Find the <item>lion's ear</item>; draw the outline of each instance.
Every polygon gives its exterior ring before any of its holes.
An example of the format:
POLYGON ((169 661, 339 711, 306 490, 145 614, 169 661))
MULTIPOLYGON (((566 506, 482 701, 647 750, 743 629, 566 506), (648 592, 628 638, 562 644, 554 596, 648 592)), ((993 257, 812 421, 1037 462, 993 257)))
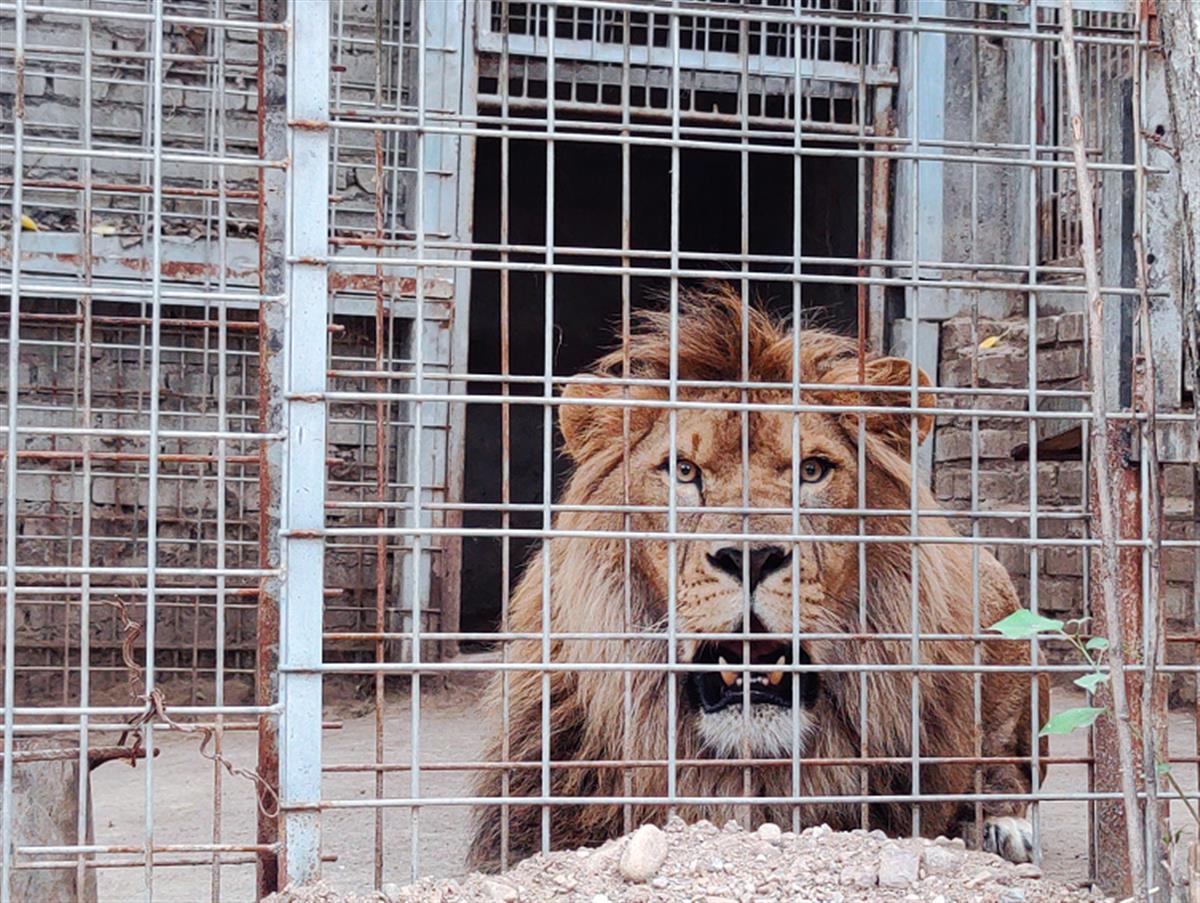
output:
MULTIPOLYGON (((884 357, 866 361, 864 368, 865 381, 860 382, 857 363, 851 363, 837 368, 826 375, 822 381, 839 384, 863 384, 870 386, 903 388, 912 386, 912 365, 907 359, 896 357, 884 357)), ((910 410, 896 411, 879 410, 866 413, 866 428, 881 437, 898 450, 907 451, 910 444, 910 410)), ((834 394, 836 404, 863 405, 875 408, 910 408, 911 395, 907 392, 872 392, 868 389, 864 392, 837 390, 834 394)), ((933 414, 919 413, 916 418, 918 444, 923 442, 932 429, 934 422, 933 414)), ((919 392, 919 408, 930 408, 936 406, 936 396, 931 392, 919 392)), ((842 417, 843 424, 852 431, 857 428, 858 412, 849 412, 842 417)), ((921 388, 932 387, 932 382, 927 373, 917 368, 917 381, 921 388)))
POLYGON ((572 382, 565 387, 561 396, 567 403, 559 404, 559 422, 567 454, 578 464, 602 454, 607 450, 626 450, 626 412, 628 412, 628 441, 630 445, 654 424, 656 408, 628 405, 625 401, 658 399, 663 395, 661 390, 644 386, 624 386, 619 383, 620 377, 614 374, 602 358, 597 371, 580 375, 594 379, 611 379, 614 383, 596 382, 572 382), (606 402, 602 404, 587 404, 590 399, 606 402))
POLYGON ((577 403, 586 399, 607 399, 619 397, 619 389, 599 384, 572 383, 567 385, 562 394, 569 403, 559 405, 559 423, 568 455, 578 463, 593 455, 606 443, 615 435, 621 436, 621 407, 612 405, 594 405, 577 403))

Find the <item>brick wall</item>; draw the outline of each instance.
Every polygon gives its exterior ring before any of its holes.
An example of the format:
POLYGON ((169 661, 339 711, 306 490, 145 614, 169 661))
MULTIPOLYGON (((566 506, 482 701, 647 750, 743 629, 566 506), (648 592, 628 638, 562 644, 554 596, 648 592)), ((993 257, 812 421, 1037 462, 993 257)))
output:
MULTIPOLYGON (((146 440, 128 433, 148 427, 149 352, 138 307, 96 303, 91 356, 78 343, 75 302, 27 299, 22 316, 20 378, 21 422, 45 429, 22 437, 17 484, 18 565, 45 568, 24 579, 30 586, 64 586, 64 592, 22 593, 17 610, 18 700, 70 698, 77 693, 81 613, 78 575, 56 575, 56 568, 83 566, 84 510, 89 516, 90 549, 85 562, 95 568, 145 568, 149 491, 146 440), (84 479, 81 438, 53 430, 83 426, 83 376, 91 372, 93 427, 127 432, 91 437, 91 481, 84 479)), ((216 579, 188 574, 189 569, 216 568, 219 542, 228 568, 253 569, 259 566, 258 530, 260 499, 257 440, 227 440, 224 483, 219 479, 216 440, 163 438, 159 443, 156 565, 184 573, 159 575, 156 626, 156 663, 165 680, 186 685, 173 701, 212 700, 217 626, 216 579)), ((217 430, 219 331, 204 324, 203 310, 166 308, 163 312, 159 401, 161 430, 217 430)), ((93 575, 88 623, 94 691, 101 693, 124 684, 129 674, 122 656, 126 621, 145 625, 145 580, 142 574, 93 575)), ((375 498, 375 404, 340 404, 330 410, 328 501, 366 503, 375 498)), ((326 602, 326 629, 357 631, 374 629, 377 549, 373 540, 331 540, 327 545, 327 578, 339 591, 326 602)), ((258 341, 254 312, 230 310, 225 355, 226 431, 254 432, 258 424, 258 341)), ((256 645, 257 578, 230 578, 224 603, 225 666, 232 671, 230 693, 249 682, 256 645)), ((373 365, 374 321, 345 317, 331 344, 332 363, 341 370, 373 365)), ((351 506, 329 512, 330 526, 373 521, 375 513, 351 506)), ((389 449, 395 449, 404 416, 399 410, 385 408, 389 449)), ((390 539, 385 566, 390 591, 399 540, 390 539)), ((330 658, 359 656, 366 646, 339 643, 330 658)), ((399 593, 390 593, 386 615, 395 628, 399 593)), ((132 643, 134 661, 144 661, 144 634, 132 643)), ((0 322, 0 371, 7 364, 4 324, 0 322)), ((398 499, 394 473, 388 477, 388 503, 398 499)))
MULTIPOLYGON (((958 407, 973 406, 995 411, 995 416, 978 418, 977 511, 1028 511, 1030 502, 1029 420, 1007 414, 1028 409, 1025 395, 944 396, 943 404, 958 407)), ((1009 388, 1029 385, 1028 321, 1024 317, 980 318, 973 329, 971 316, 948 319, 941 326, 939 384, 949 387, 971 387, 974 375, 980 388, 1009 388)), ((1081 538, 1086 534, 1082 511, 1086 482, 1076 422, 1052 418, 1037 422, 1039 450, 1036 472, 1036 504, 1041 538, 1081 538)), ((1037 319, 1035 375, 1040 389, 1079 389, 1084 375, 1083 337, 1085 326, 1082 312, 1067 312, 1037 319)), ((936 432, 933 486, 939 501, 949 509, 971 510, 972 443, 970 418, 940 417, 936 432)), ((1084 614, 1084 553, 1079 547, 1043 545, 1037 559, 1036 580, 1039 610, 1053 617, 1074 618, 1084 614)), ((1163 598, 1172 632, 1191 632, 1197 606, 1194 549, 1163 550, 1163 598)), ((1172 462, 1162 466, 1167 538, 1194 538, 1197 534, 1194 506, 1194 466, 1172 462)), ((1024 603, 1029 604, 1032 579, 1029 546, 999 545, 991 547, 1013 578, 1024 603)), ((1028 515, 1017 517, 979 517, 978 528, 980 536, 1029 537, 1028 515)), ((1081 409, 1079 402, 1039 398, 1039 408, 1081 409)), ((1191 660, 1194 653, 1190 645, 1172 644, 1171 658, 1191 660)), ((1178 695, 1194 698, 1194 680, 1175 680, 1178 695)), ((954 521, 965 534, 972 530, 969 518, 954 521)))

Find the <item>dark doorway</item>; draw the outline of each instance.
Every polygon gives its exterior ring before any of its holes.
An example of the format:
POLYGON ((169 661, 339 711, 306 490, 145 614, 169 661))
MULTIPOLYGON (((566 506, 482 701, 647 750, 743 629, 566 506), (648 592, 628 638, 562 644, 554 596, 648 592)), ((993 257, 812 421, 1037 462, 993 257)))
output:
MULTIPOLYGON (((732 150, 682 150, 680 154, 680 246, 683 267, 727 271, 737 280, 737 263, 714 262, 709 255, 741 251, 742 157, 732 150)), ((621 248, 622 150, 614 145, 559 142, 555 145, 555 248, 621 248)), ((590 273, 554 275, 554 374, 567 376, 584 370, 598 355, 619 345, 621 277, 590 273)), ((802 252, 807 255, 854 259, 857 246, 857 162, 850 157, 802 158, 802 252)), ((749 246, 753 254, 792 255, 794 180, 792 154, 750 153, 748 171, 749 246)), ((671 151, 663 147, 632 147, 630 154, 631 244, 634 248, 665 251, 670 249, 671 151)), ((509 244, 545 245, 546 142, 541 136, 526 141, 514 136, 509 143, 509 244)), ((501 539, 465 538, 463 552, 461 630, 490 632, 498 625, 502 598, 501 539)), ((510 370, 515 376, 543 374, 545 274, 509 271, 510 370)), ((501 503, 501 407, 491 403, 470 405, 467 415, 464 496, 468 503, 501 503)), ((510 497, 513 503, 542 503, 543 408, 518 403, 510 407, 510 497)), ((495 270, 476 270, 472 277, 469 368, 473 374, 500 373, 500 273, 495 270)), ((480 139, 477 145, 474 239, 483 243, 500 241, 500 139, 480 139)), ((806 284, 801 310, 805 322, 852 333, 856 322, 855 288, 849 285, 806 284)), ((751 295, 770 309, 789 314, 793 306, 790 282, 751 282, 751 295)), ((630 298, 634 309, 663 303, 655 299, 670 285, 665 278, 632 277, 630 298)), ((517 580, 536 541, 510 538, 511 583, 517 580)), ((619 260, 558 252, 555 261, 617 267, 619 260)), ((499 512, 467 512, 464 526, 501 527, 499 512)), ((559 438, 556 434, 552 486, 560 487, 569 464, 558 452, 559 438)), ((539 528, 541 512, 512 513, 513 528, 539 528)), ((471 394, 500 394, 499 382, 472 383, 471 394)), ((542 386, 512 384, 511 395, 542 395, 542 386)), ((633 258, 636 266, 666 268, 663 259, 633 258)), ((510 255, 511 261, 543 261, 542 252, 510 255)), ((854 275, 852 266, 824 267, 825 274, 854 275)), ((497 261, 500 255, 488 252, 477 257, 497 261)), ((790 273, 790 262, 771 268, 790 273)))

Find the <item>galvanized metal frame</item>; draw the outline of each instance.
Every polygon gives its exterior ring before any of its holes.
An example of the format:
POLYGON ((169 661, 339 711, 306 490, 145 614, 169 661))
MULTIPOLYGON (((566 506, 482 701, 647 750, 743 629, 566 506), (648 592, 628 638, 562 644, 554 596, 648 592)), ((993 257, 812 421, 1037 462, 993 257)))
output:
MULTIPOLYGON (((865 555, 867 541, 908 543, 913 561, 910 632, 870 637, 910 643, 911 661, 896 665, 800 665, 793 670, 860 671, 865 704, 868 673, 910 674, 916 729, 921 673, 972 673, 979 721, 979 678, 988 672, 1078 674, 1079 665, 1038 663, 1035 640, 1028 665, 983 666, 980 651, 990 637, 977 613, 968 635, 928 635, 918 623, 917 544, 934 541, 972 547, 974 598, 979 599, 978 550, 986 544, 1029 549, 1029 607, 1038 610, 1038 556, 1044 548, 1096 549, 1100 538, 1044 535, 1045 523, 1077 520, 1088 510, 1048 510, 1037 501, 1040 425, 1057 420, 1089 428, 1088 390, 1038 388, 1037 322, 1043 298, 1084 296, 1078 264, 1040 259, 1039 173, 1070 171, 1069 151, 1038 134, 1038 97, 1058 34, 1045 0, 1017 8, 1006 26, 948 18, 946 4, 869 2, 870 18, 826 9, 564 0, 544 1, 546 36, 498 31, 476 3, 411 1, 392 10, 395 41, 377 21, 375 94, 361 101, 328 64, 365 41, 343 27, 345 4, 264 3, 254 18, 232 0, 211 0, 181 13, 155 3, 138 10, 57 9, 87 30, 106 17, 147 27, 147 126, 139 149, 97 147, 86 102, 79 147, 27 139, 21 101, 0 147, 13 160, 7 271, 0 284, 9 296, 5 468, 4 762, 0 826, 0 899, 7 900, 13 871, 68 863, 80 888, 91 868, 141 867, 149 900, 166 865, 200 863, 211 869, 210 898, 219 899, 227 866, 258 862, 260 894, 283 882, 310 883, 342 839, 321 834, 321 811, 367 809, 374 821, 373 886, 396 874, 385 834, 384 811, 408 813, 407 878, 424 875, 422 811, 495 802, 461 793, 430 795, 421 780, 428 771, 537 768, 541 795, 500 799, 539 806, 545 848, 559 805, 721 802, 679 794, 676 743, 678 674, 707 668, 677 661, 678 642, 696 638, 676 622, 676 544, 685 537, 734 543, 844 540, 865 555), (595 380, 554 374, 554 313, 570 307, 554 288, 558 274, 620 276, 624 336, 633 310, 632 277, 667 277, 673 315, 682 279, 723 278, 777 284, 799 320, 816 285, 856 286, 860 349, 883 347, 885 292, 902 293, 906 313, 894 336, 901 352, 937 372, 937 331, 947 291, 1018 290, 1028 297, 1026 386, 941 388, 936 415, 971 421, 970 505, 952 512, 923 510, 914 487, 907 509, 869 509, 863 477, 853 509, 858 531, 838 538, 803 534, 793 507, 789 533, 751 532, 744 497, 739 532, 681 535, 678 517, 696 511, 669 497, 666 532, 560 530, 553 496, 554 416, 564 386, 595 380), (81 505, 80 562, 21 563, 16 486, 29 461, 57 460, 22 443, 47 431, 22 422, 21 326, 45 322, 22 298, 72 298, 79 293, 78 348, 90 355, 101 302, 139 304, 147 358, 146 426, 103 426, 94 420, 90 361, 82 364, 77 424, 54 432, 74 442, 85 500, 107 455, 127 454, 147 482, 144 565, 93 566, 91 505, 81 505), (89 738, 134 722, 147 751, 167 729, 212 730, 216 816, 209 841, 180 845, 156 841, 154 756, 145 757, 145 837, 137 849, 84 843, 89 824, 81 806, 75 845, 15 845, 11 813, 17 736, 68 730, 78 735, 79 799, 85 798, 89 738), (497 539, 508 583, 511 539, 604 536, 631 544, 652 537, 669 543, 671 579, 665 630, 578 634, 550 630, 550 543, 543 543, 542 630, 467 632, 459 627, 455 588, 432 610, 434 576, 456 584, 462 537, 497 539), (738 153, 745 180, 751 155, 791 155, 800 194, 802 158, 856 156, 857 258, 804 255, 800 203, 796 203, 792 254, 752 254, 749 201, 743 199, 740 250, 696 266, 680 243, 681 156, 692 149, 738 153), (126 591, 146 608, 141 700, 118 706, 94 705, 85 665, 77 696, 46 707, 17 699, 17 607, 54 591, 77 595, 82 625, 123 576, 143 581, 126 591), (563 671, 666 672, 669 749, 664 762, 553 762, 550 751, 550 675, 563 671), (537 762, 430 761, 422 745, 422 701, 434 675, 540 673, 542 752, 537 762), (215 566, 193 569, 159 564, 157 512, 178 457, 213 464, 222 491, 256 462, 262 497, 258 566, 230 562, 227 512, 217 505, 215 566), (955 34, 1013 42, 1025 62, 1029 95, 1020 140, 996 144, 945 132, 946 40, 955 34), (1005 167, 1022 176, 1027 259, 946 260, 943 174, 950 166, 1005 167), (619 147, 623 177, 621 244, 613 249, 556 245, 555 148, 572 143, 619 147), (154 629, 177 595, 210 595, 217 626, 214 705, 163 703, 154 629), (216 83, 206 150, 172 148, 163 120, 168 27, 211 29, 216 83), (215 331, 216 416, 204 425, 164 426, 159 389, 176 304, 205 310, 189 321, 215 331), (799 48, 803 29, 848 28, 878 55, 855 62, 684 49, 683 14, 732 21, 744 48, 751 26, 779 26, 799 48), (469 404, 501 404, 503 428, 501 527, 462 527, 463 415, 469 404), (375 748, 369 761, 332 765, 322 757, 322 694, 327 675, 373 678, 375 748), (97 192, 91 164, 122 155, 141 163, 144 273, 127 266, 118 239, 92 234, 97 192), (27 153, 53 152, 82 161, 77 185, 29 189, 82 191, 80 235, 21 231, 27 153), (254 723, 259 731, 260 814, 254 843, 225 842, 220 811, 222 734, 254 723), (1026 421, 1029 451, 1028 505, 990 508, 980 496, 980 422, 997 416, 1026 421), (670 248, 635 248, 630 231, 631 153, 652 146, 671 153, 670 248), (226 32, 257 34, 260 132, 257 154, 237 152, 226 138, 226 32), (348 542, 374 551, 371 628, 328 629, 325 553, 348 542), (554 85, 598 61, 619 74, 620 101, 611 107, 510 97, 507 73, 521 58, 554 85), (544 244, 513 244, 507 217, 517 203, 507 172, 516 137, 545 144, 544 244), (666 796, 572 798, 551 793, 552 768, 663 765, 666 796), (478 269, 501 274, 501 372, 469 372, 466 349, 470 277, 478 269), (181 248, 163 234, 169 199, 179 195, 163 166, 208 166, 210 214, 220 234, 181 248), (326 499, 328 427, 348 420, 376 437, 369 496, 326 499), (514 376, 508 363, 512 273, 542 275, 543 373, 514 376), (225 616, 244 595, 258 608, 258 696, 253 706, 226 702, 225 616), (252 425, 232 413, 227 382, 239 309, 258 310, 261 420, 252 425), (542 410, 541 504, 512 501, 509 416, 516 403, 542 410), (338 226, 340 149, 365 135, 373 144, 375 185, 369 230, 338 226), (501 230, 498 244, 471 236, 474 141, 494 138, 502 145, 501 230), (649 9, 668 23, 666 48, 562 38, 554 25, 583 11, 624 23, 649 9), (599 638, 667 643, 665 664, 607 661, 567 665, 552 660, 552 643, 599 638), (854 124, 802 120, 802 98, 830 84, 854 100, 854 124), (257 171, 257 239, 231 238, 232 204, 249 200, 231 186, 231 171, 257 171), (331 339, 350 317, 374 319, 368 365, 336 360, 331 339), (683 101, 685 89, 734 77, 738 114, 708 115, 683 101), (749 94, 774 80, 791 94, 796 115, 772 122, 750 113, 749 94), (976 658, 968 667, 921 663, 918 648, 926 641, 972 641, 976 658), (321 774, 356 770, 373 776, 370 798, 326 798, 321 774), (667 77, 668 103, 655 110, 633 109, 631 86, 648 69, 667 77), (411 708, 406 726, 385 719, 386 677, 405 677, 411 708), (964 523, 968 536, 919 537, 919 518, 936 514, 964 523), (444 657, 460 641, 498 642, 500 662, 444 657), (907 516, 909 535, 865 538, 871 518, 907 516), (1028 536, 988 537, 980 527, 998 518, 1024 519, 1028 536), (325 643, 360 642, 370 660, 331 661, 325 643), (539 640, 539 663, 509 661, 508 643, 539 640), (397 728, 410 741, 406 761, 391 761, 383 737, 397 728), (499 75, 495 96, 477 104, 481 60, 499 75), (141 442, 144 452, 104 452, 103 441, 141 442), (384 774, 407 771, 407 797, 390 788, 384 774), (540 513, 539 528, 514 528, 512 514, 540 513), (195 265, 198 279, 166 276, 174 262, 195 265), (891 221, 886 185, 890 166, 899 171, 891 221), (900 128, 888 123, 892 92, 900 95, 900 128), (829 275, 818 268, 849 262, 856 275, 829 275), (206 446, 172 457, 163 442, 206 446), (1027 406, 1015 415, 1003 403, 1015 397, 1027 406), (336 407, 361 411, 339 422, 336 407), (407 328, 407 351, 393 350, 407 328)), ((1138 186, 1138 232, 1145 231, 1147 178, 1169 174, 1138 131, 1136 160, 1092 162, 1095 179, 1132 177, 1138 186)), ((1142 641, 1150 656, 1158 617, 1150 576, 1149 517, 1115 544, 1145 562, 1137 589, 1148 605, 1142 641)), ((1080 35, 1084 48, 1130 56, 1138 74, 1151 64, 1144 11, 1134 33, 1080 35)), ((612 400, 616 407, 665 410, 671 424, 670 463, 677 461, 676 416, 689 408, 674 352, 664 402, 612 400)), ((1044 836, 1038 803, 1066 799, 1091 806, 1118 799, 1115 789, 1048 793, 1035 782, 1028 798, 1038 844, 1044 836)), ((15 20, 13 66, 18 99, 27 49, 26 20, 46 7, 17 0, 0 5, 15 20)), ((839 799, 913 804, 944 799, 920 791, 920 766, 931 761, 914 742, 910 757, 912 793, 839 799)), ((1105 298, 1168 297, 1161 284, 1135 285, 1106 271, 1105 298)), ((866 416, 874 407, 805 404, 799 378, 775 387, 791 392, 787 413, 834 410, 866 416)), ((801 770, 830 762, 792 757, 792 797, 741 801, 801 803, 801 770)), ((1163 431, 1191 426, 1195 414, 1175 408, 1156 416, 1163 431)), ((791 632, 769 635, 794 644, 824 636, 803 631, 795 597, 791 632)), ((1100 756, 1042 758, 1034 748, 1032 764, 1084 761, 1098 772, 1112 767, 1100 756)), ((91 98, 95 50, 82 44, 82 95, 91 98)), ((748 416, 756 409, 743 373, 741 400, 713 406, 748 416)), ((1127 12, 1120 0, 1080 1, 1083 14, 1127 12)), ((1109 415, 1126 428, 1145 423, 1146 412, 1135 405, 1109 415)), ((1196 533, 1159 542, 1157 548, 1200 550, 1196 533)), ((1158 674, 1200 674, 1197 664, 1161 664, 1158 674)), ((895 390, 917 412, 915 382, 895 390)), ((625 504, 584 508, 631 514, 645 509, 625 504)), ((1154 476, 1140 460, 1143 502, 1154 476)), ((86 628, 77 652, 87 663, 92 652, 86 628)), ((623 372, 610 385, 647 385, 623 372)), ((913 455, 914 478, 933 465, 913 455)), ((762 763, 743 750, 744 773, 762 763)), ((701 636, 749 642, 747 633, 701 636)), ((958 800, 995 800, 978 789, 958 800)), ((634 716, 626 679, 626 729, 634 716)))

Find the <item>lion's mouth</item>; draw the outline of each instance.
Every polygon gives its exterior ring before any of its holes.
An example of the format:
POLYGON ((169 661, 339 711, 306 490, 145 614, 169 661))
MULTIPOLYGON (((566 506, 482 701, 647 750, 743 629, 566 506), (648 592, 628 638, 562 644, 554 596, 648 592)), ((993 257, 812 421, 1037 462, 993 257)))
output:
POLYGON ((692 703, 706 713, 714 713, 732 706, 741 706, 748 694, 750 705, 770 705, 791 709, 793 702, 793 681, 799 681, 799 699, 802 706, 810 707, 815 703, 818 687, 818 676, 811 672, 796 672, 791 670, 792 664, 811 665, 811 659, 802 645, 794 664, 791 643, 775 641, 749 641, 749 663, 758 666, 776 665, 778 669, 746 671, 738 670, 738 666, 743 664, 744 641, 735 640, 701 644, 692 660, 694 664, 729 666, 718 670, 695 671, 688 675, 687 688, 692 703))

